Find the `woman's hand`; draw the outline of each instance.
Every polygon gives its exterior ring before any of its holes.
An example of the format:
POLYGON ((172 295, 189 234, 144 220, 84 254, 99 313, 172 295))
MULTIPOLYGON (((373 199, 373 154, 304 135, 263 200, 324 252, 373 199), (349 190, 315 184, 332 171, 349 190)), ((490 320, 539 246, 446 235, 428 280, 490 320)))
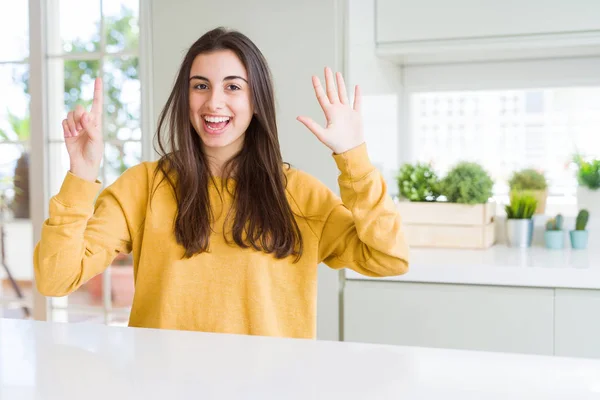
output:
POLYGON ((100 78, 96 78, 94 89, 94 95, 91 110, 88 114, 80 104, 73 110, 68 113, 67 117, 62 123, 65 142, 70 159, 70 172, 79 177, 93 182, 97 179, 104 149, 101 125, 102 119, 103 95, 102 82, 100 78))
POLYGON ((324 128, 309 117, 299 116, 297 119, 301 122, 324 144, 337 154, 345 152, 364 143, 364 137, 362 123, 362 118, 360 112, 360 101, 361 99, 359 87, 355 87, 354 105, 350 106, 344 81, 340 72, 336 73, 337 91, 334 81, 333 73, 329 67, 325 68, 326 94, 318 77, 313 76, 312 80, 317 99, 324 112, 327 123, 326 127, 324 128))

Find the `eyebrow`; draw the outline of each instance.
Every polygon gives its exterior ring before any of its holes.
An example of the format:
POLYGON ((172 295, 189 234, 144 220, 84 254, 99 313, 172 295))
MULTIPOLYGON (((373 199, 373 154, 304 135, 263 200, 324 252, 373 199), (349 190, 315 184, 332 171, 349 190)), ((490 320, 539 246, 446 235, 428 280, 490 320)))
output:
MULTIPOLYGON (((222 80, 224 81, 231 80, 240 79, 247 83, 249 82, 244 78, 240 76, 234 75, 229 75, 231 76, 227 76, 222 80)), ((194 79, 202 80, 208 82, 210 82, 207 78, 202 76, 196 75, 193 76, 189 78, 190 81, 194 79)))

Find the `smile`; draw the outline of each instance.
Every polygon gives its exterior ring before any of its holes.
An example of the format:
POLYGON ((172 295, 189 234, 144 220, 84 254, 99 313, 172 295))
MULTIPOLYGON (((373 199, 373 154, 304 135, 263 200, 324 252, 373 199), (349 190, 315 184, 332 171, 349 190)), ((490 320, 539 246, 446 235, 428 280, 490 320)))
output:
POLYGON ((203 119, 205 131, 210 134, 220 134, 224 132, 228 126, 231 120, 231 117, 225 116, 204 116, 203 119))

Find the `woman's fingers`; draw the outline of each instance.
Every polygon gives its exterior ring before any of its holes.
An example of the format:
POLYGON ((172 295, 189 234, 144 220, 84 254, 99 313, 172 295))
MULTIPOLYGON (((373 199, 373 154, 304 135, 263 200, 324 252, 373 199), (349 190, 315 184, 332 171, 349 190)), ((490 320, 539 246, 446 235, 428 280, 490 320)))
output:
POLYGON ((333 104, 339 103, 340 101, 338 94, 336 90, 335 85, 333 74, 330 68, 326 66, 325 70, 326 88, 328 97, 330 102, 333 104))
POLYGON ((81 118, 84 113, 85 113, 85 109, 80 105, 77 105, 74 110, 74 119, 77 130, 77 131, 81 131, 83 128, 81 122, 81 118))
POLYGON ((356 111, 360 112, 361 104, 361 95, 360 88, 357 84, 355 87, 354 105, 353 108, 356 111))
POLYGON ((103 84, 101 78, 97 77, 95 80, 94 89, 93 101, 91 109, 91 113, 94 115, 97 120, 102 115, 103 105, 103 84))
POLYGON ((68 138, 72 136, 68 124, 67 119, 63 119, 62 123, 64 138, 68 138))
POLYGON ((304 124, 318 139, 323 142, 324 138, 324 131, 323 127, 313 120, 311 118, 303 116, 298 116, 297 120, 304 124))
POLYGON ((67 124, 70 132, 72 136, 76 136, 77 134, 77 130, 73 111, 72 111, 68 113, 67 118, 67 124))
POLYGON ((338 88, 338 92, 340 101, 343 104, 348 104, 348 100, 345 83, 342 75, 339 71, 336 74, 336 80, 338 88))
POLYGON ((314 76, 313 75, 312 80, 312 81, 316 96, 318 101, 322 108, 325 113, 330 105, 330 103, 328 98, 324 91, 324 90, 318 77, 314 76))
POLYGON ((82 124, 89 137, 93 140, 97 140, 99 138, 100 134, 96 119, 98 117, 92 113, 84 113, 82 117, 82 124))

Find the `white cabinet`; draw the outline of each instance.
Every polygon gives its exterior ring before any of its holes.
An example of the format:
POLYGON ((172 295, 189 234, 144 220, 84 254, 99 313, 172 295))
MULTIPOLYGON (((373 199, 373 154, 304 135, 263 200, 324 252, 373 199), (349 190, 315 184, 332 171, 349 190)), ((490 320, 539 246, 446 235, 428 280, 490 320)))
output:
POLYGON ((559 356, 600 358, 600 291, 587 290, 556 289, 555 314, 555 353, 559 356))
POLYGON ((456 39, 568 33, 600 30, 600 0, 509 0, 503 1, 483 0, 376 0, 376 25, 377 43, 456 39))
POLYGON ((523 288, 492 286, 462 285, 348 280, 344 292, 344 340, 362 342, 417 346, 553 355, 553 313, 554 289, 523 288))
POLYGON ((481 0, 376 0, 374 4, 375 10, 375 38, 377 55, 400 65, 415 65, 435 63, 486 61, 494 60, 514 60, 593 56, 600 54, 600 0, 509 0, 505 1, 481 0))

